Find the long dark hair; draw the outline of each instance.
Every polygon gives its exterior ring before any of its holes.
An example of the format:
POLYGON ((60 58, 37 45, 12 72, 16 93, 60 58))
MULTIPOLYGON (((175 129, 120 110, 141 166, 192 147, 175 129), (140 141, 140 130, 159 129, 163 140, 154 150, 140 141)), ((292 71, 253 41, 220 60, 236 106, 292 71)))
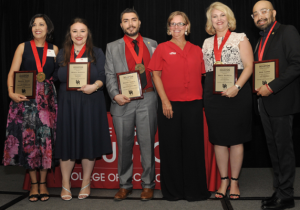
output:
POLYGON ((49 17, 45 14, 38 14, 34 15, 31 19, 29 24, 29 28, 31 36, 30 37, 31 40, 34 39, 32 32, 32 30, 33 24, 36 18, 43 18, 47 26, 47 28, 46 41, 51 43, 53 40, 54 26, 52 22, 49 17))
POLYGON ((88 30, 88 33, 86 43, 86 53, 91 62, 95 62, 96 60, 95 56, 93 52, 93 45, 92 34, 89 28, 86 20, 82 18, 74 18, 71 22, 68 28, 63 45, 64 53, 64 58, 61 64, 62 66, 66 66, 70 60, 70 53, 73 43, 70 32, 71 26, 76 23, 81 23, 87 26, 88 30))

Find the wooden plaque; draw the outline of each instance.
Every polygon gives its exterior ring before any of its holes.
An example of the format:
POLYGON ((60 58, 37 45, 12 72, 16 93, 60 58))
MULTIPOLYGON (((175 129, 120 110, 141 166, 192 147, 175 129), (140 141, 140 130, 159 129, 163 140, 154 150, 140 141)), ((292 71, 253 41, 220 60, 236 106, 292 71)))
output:
POLYGON ((119 93, 126 96, 132 100, 142 99, 144 98, 142 90, 141 83, 140 74, 138 70, 134 71, 133 71, 118 73, 116 74, 117 76, 118 85, 119 89, 119 93))
POLYGON ((35 99, 36 91, 36 70, 33 70, 29 71, 15 71, 14 74, 14 80, 13 87, 14 93, 17 93, 25 96, 29 99, 35 99))
POLYGON ((222 94, 222 92, 231 87, 234 86, 237 80, 238 69, 237 71, 238 65, 236 64, 215 64, 213 67, 213 94, 222 94))
POLYGON ((70 62, 68 63, 67 76, 67 84, 66 89, 69 91, 73 91, 78 89, 82 87, 83 85, 90 84, 90 62, 70 62))

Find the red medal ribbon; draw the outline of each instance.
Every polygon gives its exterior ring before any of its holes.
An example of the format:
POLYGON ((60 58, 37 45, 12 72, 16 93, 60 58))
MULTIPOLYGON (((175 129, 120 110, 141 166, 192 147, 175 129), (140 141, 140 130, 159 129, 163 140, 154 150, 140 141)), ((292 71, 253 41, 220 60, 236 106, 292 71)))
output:
POLYGON ((138 43, 139 50, 139 54, 138 57, 130 41, 127 37, 126 34, 123 38, 125 42, 125 43, 129 49, 136 63, 136 64, 140 64, 142 63, 143 53, 143 47, 144 45, 142 36, 139 33, 140 39, 138 43))
POLYGON ((221 61, 221 56, 222 50, 231 33, 231 31, 229 30, 227 30, 226 34, 219 48, 218 47, 217 35, 215 35, 214 40, 214 50, 215 60, 217 61, 221 61))
POLYGON ((38 53, 36 45, 34 41, 35 40, 31 40, 30 42, 31 46, 34 56, 38 72, 41 73, 43 72, 43 68, 46 62, 48 46, 48 44, 45 40, 44 46, 42 62, 42 66, 41 63, 38 53))
POLYGON ((261 61, 262 61, 263 55, 265 48, 267 42, 271 33, 277 22, 276 20, 269 32, 262 48, 261 47, 263 37, 262 39, 261 37, 261 39, 258 51, 258 60, 261 61))
MULTIPOLYGON (((75 62, 74 55, 74 43, 72 46, 70 57, 70 62, 75 62)), ((84 53, 86 49, 86 44, 85 44, 80 51, 76 58, 81 58, 84 53)))

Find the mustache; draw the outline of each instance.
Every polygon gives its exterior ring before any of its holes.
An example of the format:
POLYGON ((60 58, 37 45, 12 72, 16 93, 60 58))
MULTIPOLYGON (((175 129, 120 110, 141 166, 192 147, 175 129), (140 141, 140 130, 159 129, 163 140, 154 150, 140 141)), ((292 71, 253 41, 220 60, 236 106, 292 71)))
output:
POLYGON ((267 21, 267 17, 266 19, 261 19, 257 21, 257 24, 262 21, 267 21))
POLYGON ((125 30, 129 30, 131 28, 135 29, 137 27, 131 26, 130 26, 125 30))

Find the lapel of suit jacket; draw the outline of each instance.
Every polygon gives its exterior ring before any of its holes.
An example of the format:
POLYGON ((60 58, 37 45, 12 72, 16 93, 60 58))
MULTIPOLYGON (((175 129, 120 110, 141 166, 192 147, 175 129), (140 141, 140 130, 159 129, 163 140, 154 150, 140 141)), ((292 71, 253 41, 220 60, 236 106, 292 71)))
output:
POLYGON ((119 45, 118 45, 120 56, 121 59, 126 70, 127 71, 129 71, 127 62, 126 58, 125 49, 125 43, 123 38, 122 37, 119 41, 119 45))
POLYGON ((152 52, 152 47, 150 41, 146 40, 145 39, 144 37, 143 40, 143 41, 146 46, 147 46, 150 56, 151 59, 153 53, 152 52))
POLYGON ((261 40, 261 38, 260 38, 257 43, 254 51, 254 56, 256 52, 258 50, 259 44, 261 40))
POLYGON ((272 47, 272 42, 277 33, 276 33, 279 28, 281 24, 277 22, 272 32, 271 33, 267 42, 266 45, 263 56, 262 60, 266 60, 264 59, 270 47, 271 45, 272 47))
MULTIPOLYGON (((152 58, 152 54, 153 54, 152 50, 152 46, 150 41, 149 40, 145 40, 144 36, 143 38, 143 41, 147 47, 150 55, 150 60, 152 58)), ((156 88, 154 83, 152 79, 151 82, 152 80, 152 84, 154 88, 154 89, 156 93, 156 88)), ((151 73, 150 71, 151 77, 153 75, 152 71, 151 73)))

